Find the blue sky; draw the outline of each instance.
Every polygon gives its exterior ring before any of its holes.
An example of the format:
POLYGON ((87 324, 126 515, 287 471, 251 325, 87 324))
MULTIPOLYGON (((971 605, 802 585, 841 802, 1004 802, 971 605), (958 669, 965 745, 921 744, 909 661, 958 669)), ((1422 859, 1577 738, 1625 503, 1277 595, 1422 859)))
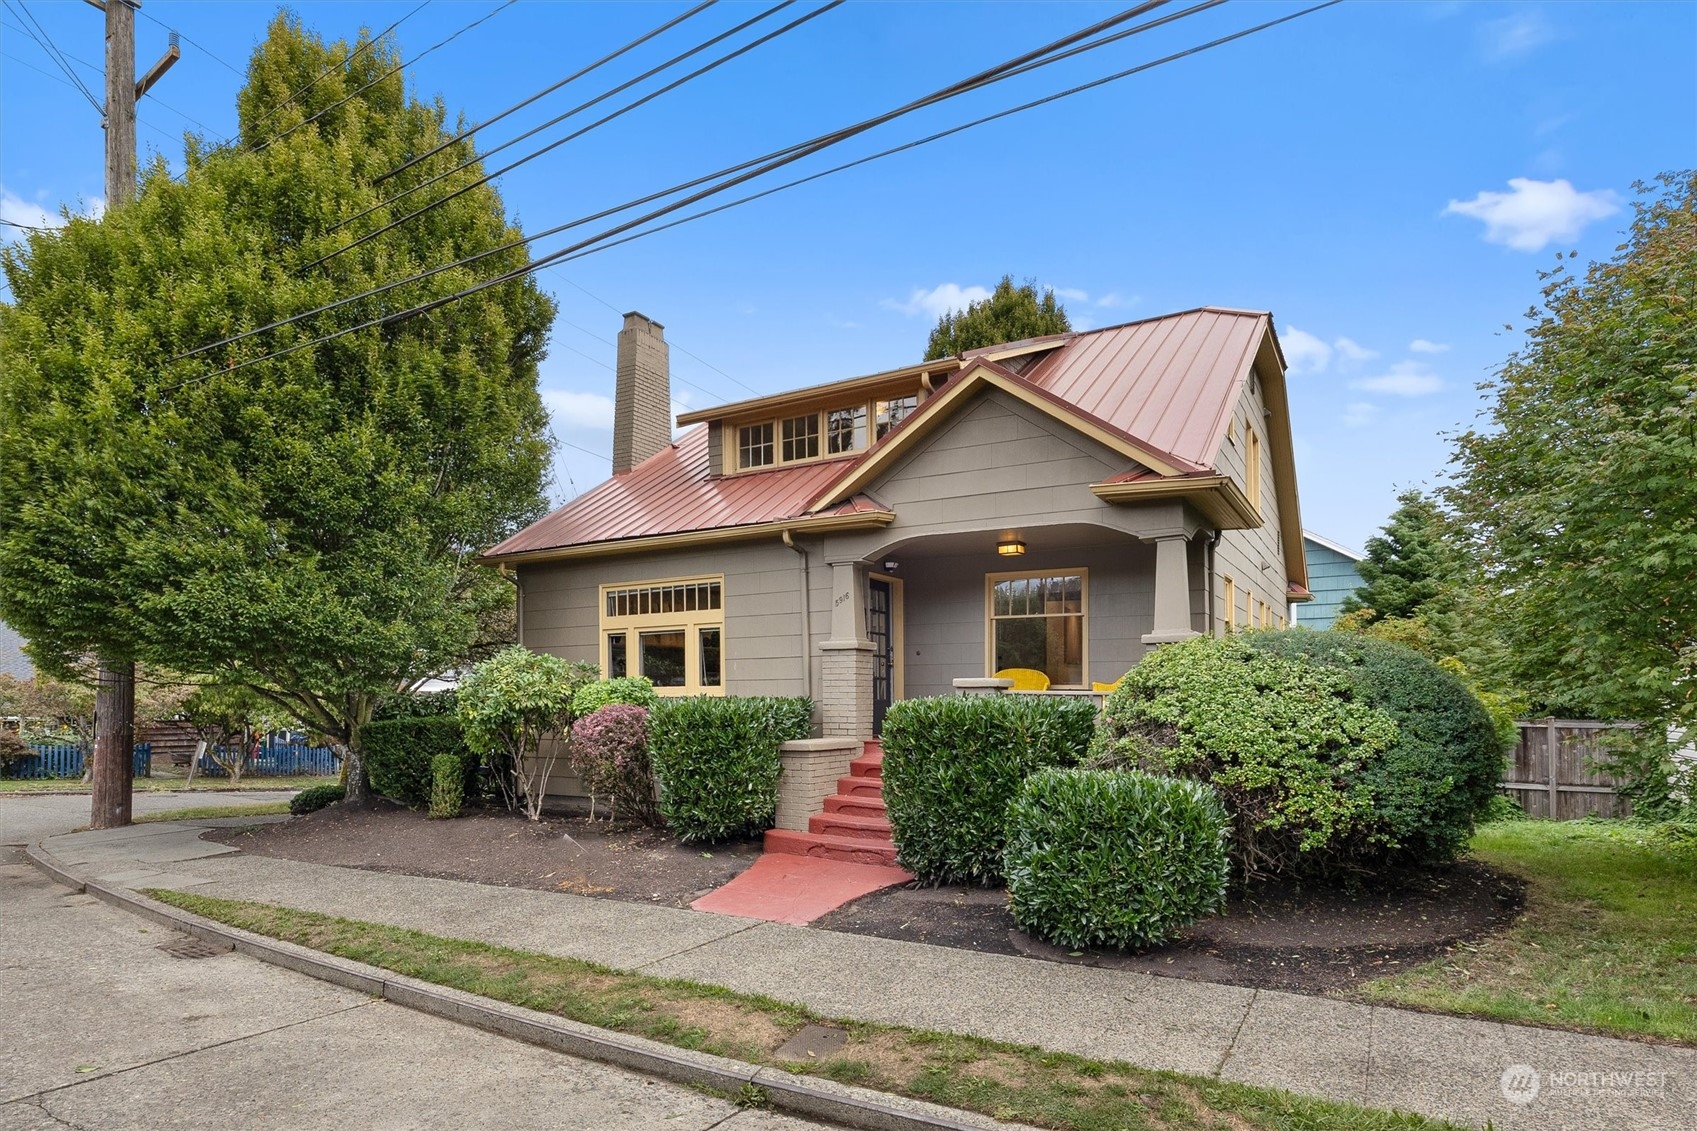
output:
MULTIPOLYGON (((1398 488, 1434 484, 1449 456, 1443 434, 1471 422, 1482 403, 1475 387, 1511 350, 1557 251, 1578 250, 1581 262, 1611 255, 1629 216, 1633 182, 1697 163, 1697 3, 1347 3, 1138 76, 540 274, 561 305, 543 383, 560 442, 557 499, 604 479, 610 443, 613 340, 622 310, 639 309, 667 325, 677 399, 692 408, 917 361, 937 312, 1010 274, 1056 287, 1080 329, 1209 304, 1273 310, 1288 355, 1304 525, 1357 548, 1385 521, 1398 488)), ((877 113, 1111 14, 1117 4, 850 3, 502 179, 508 211, 533 231, 877 113)), ((7 0, 0 12, 0 201, 5 219, 32 224, 61 207, 99 207, 103 146, 96 112, 22 29, 31 15, 66 55, 99 63, 102 16, 79 0, 7 0)), ((686 8, 676 3, 557 3, 523 0, 410 68, 416 91, 476 120, 512 104, 686 8)), ((185 128, 220 138, 232 131, 238 75, 276 6, 145 0, 136 40, 142 69, 166 47, 166 26, 182 31, 184 58, 141 106, 140 146, 178 157, 185 128)), ((917 114, 794 167, 808 173, 1183 49, 1304 6, 1238 1, 917 114)), ((490 131, 486 143, 507 138, 761 10, 729 1, 490 131)), ((396 34, 407 59, 500 5, 436 0, 407 18, 396 34)), ((390 24, 419 3, 296 4, 305 23, 328 39, 390 24)), ((71 63, 98 94, 99 69, 71 63)), ((761 28, 816 7, 804 0, 761 28)))

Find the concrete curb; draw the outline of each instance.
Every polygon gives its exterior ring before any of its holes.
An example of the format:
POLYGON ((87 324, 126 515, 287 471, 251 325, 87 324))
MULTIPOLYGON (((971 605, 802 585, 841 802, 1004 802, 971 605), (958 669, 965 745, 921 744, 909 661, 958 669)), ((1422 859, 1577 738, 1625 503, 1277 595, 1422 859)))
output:
POLYGON ((1033 1129, 942 1106, 813 1077, 801 1076, 598 1028, 401 975, 208 920, 131 891, 78 877, 37 842, 24 849, 29 862, 53 880, 157 924, 221 947, 411 1009, 585 1059, 617 1066, 684 1085, 710 1088, 736 1096, 745 1087, 762 1089, 774 1110, 870 1131, 1029 1131, 1033 1129))

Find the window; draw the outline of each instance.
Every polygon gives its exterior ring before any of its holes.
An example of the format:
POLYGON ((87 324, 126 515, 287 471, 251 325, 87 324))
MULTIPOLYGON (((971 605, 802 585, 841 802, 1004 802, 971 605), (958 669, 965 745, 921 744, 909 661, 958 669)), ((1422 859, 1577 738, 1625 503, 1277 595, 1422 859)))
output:
POLYGON ((1085 662, 1086 571, 1082 570, 1042 574, 1018 575, 996 574, 988 576, 990 672, 1009 668, 1029 668, 1045 672, 1055 686, 1083 686, 1085 662))
POLYGON ((1261 444, 1259 434, 1246 422, 1244 427, 1246 442, 1245 447, 1246 469, 1246 491, 1253 509, 1258 516, 1262 513, 1262 489, 1261 444))
POLYGON ((785 462, 816 458, 819 454, 819 414, 815 413, 783 420, 782 425, 782 457, 785 462))
POLYGON ((881 439, 892 429, 898 425, 917 408, 918 400, 916 394, 904 397, 876 402, 874 414, 876 422, 876 432, 875 439, 881 439))
POLYGON ((827 446, 829 454, 838 454, 861 450, 867 446, 867 408, 864 404, 850 407, 830 410, 827 414, 827 427, 828 435, 827 446))
POLYGON ((744 426, 739 429, 739 443, 738 447, 739 467, 747 468, 771 465, 774 461, 773 423, 768 422, 759 424, 744 426))
POLYGON ((631 586, 603 586, 601 593, 601 632, 604 643, 603 668, 608 677, 646 676, 662 694, 714 693, 723 686, 722 636, 723 628, 723 583, 721 578, 680 580, 631 586))
POLYGON ((1228 634, 1234 631, 1236 623, 1236 590, 1235 581, 1230 577, 1222 577, 1223 586, 1222 597, 1225 630, 1228 634))

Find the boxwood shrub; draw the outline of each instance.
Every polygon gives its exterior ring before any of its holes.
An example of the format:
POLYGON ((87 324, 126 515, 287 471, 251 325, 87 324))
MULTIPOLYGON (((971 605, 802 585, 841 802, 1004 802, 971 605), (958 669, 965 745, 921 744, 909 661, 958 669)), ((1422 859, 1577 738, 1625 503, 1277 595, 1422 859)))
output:
POLYGON ((883 727, 883 791, 897 846, 899 863, 925 882, 990 885, 1001 879, 1006 809, 1027 775, 1041 768, 1074 765, 1088 748, 1096 710, 1087 698, 1015 695, 955 696, 903 700, 890 707, 883 727))
POLYGON ((464 758, 452 753, 443 753, 435 756, 432 762, 432 789, 429 800, 428 816, 433 819, 451 819, 461 816, 464 800, 466 775, 464 758))
POLYGON ((289 802, 290 813, 296 815, 305 815, 324 808, 331 804, 341 802, 345 797, 345 788, 339 784, 325 784, 307 788, 300 791, 289 802))
POLYGON ((700 696, 660 699, 649 715, 649 752, 658 788, 660 812, 673 832, 684 842, 721 840, 769 828, 776 809, 781 743, 810 736, 812 704, 807 698, 700 696))
POLYGON ((359 731, 361 747, 372 786, 377 793, 413 808, 428 806, 433 788, 433 762, 438 755, 450 754, 460 759, 462 767, 462 789, 465 795, 476 797, 478 760, 465 745, 459 720, 451 715, 395 717, 368 723, 359 731))
POLYGON ((1014 919, 1025 932, 1065 947, 1143 948, 1157 944, 1223 906, 1229 871, 1230 820, 1214 789, 1200 783, 1128 770, 1049 769, 1028 776, 1009 808, 1004 866, 1014 919))

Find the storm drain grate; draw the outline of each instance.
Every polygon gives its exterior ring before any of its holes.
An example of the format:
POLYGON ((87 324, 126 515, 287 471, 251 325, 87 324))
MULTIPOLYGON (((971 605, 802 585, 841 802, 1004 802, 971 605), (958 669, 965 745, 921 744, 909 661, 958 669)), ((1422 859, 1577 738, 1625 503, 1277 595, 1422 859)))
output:
POLYGON ((231 947, 214 945, 190 936, 184 936, 175 941, 161 945, 157 949, 180 959, 200 959, 216 957, 230 952, 231 947))

